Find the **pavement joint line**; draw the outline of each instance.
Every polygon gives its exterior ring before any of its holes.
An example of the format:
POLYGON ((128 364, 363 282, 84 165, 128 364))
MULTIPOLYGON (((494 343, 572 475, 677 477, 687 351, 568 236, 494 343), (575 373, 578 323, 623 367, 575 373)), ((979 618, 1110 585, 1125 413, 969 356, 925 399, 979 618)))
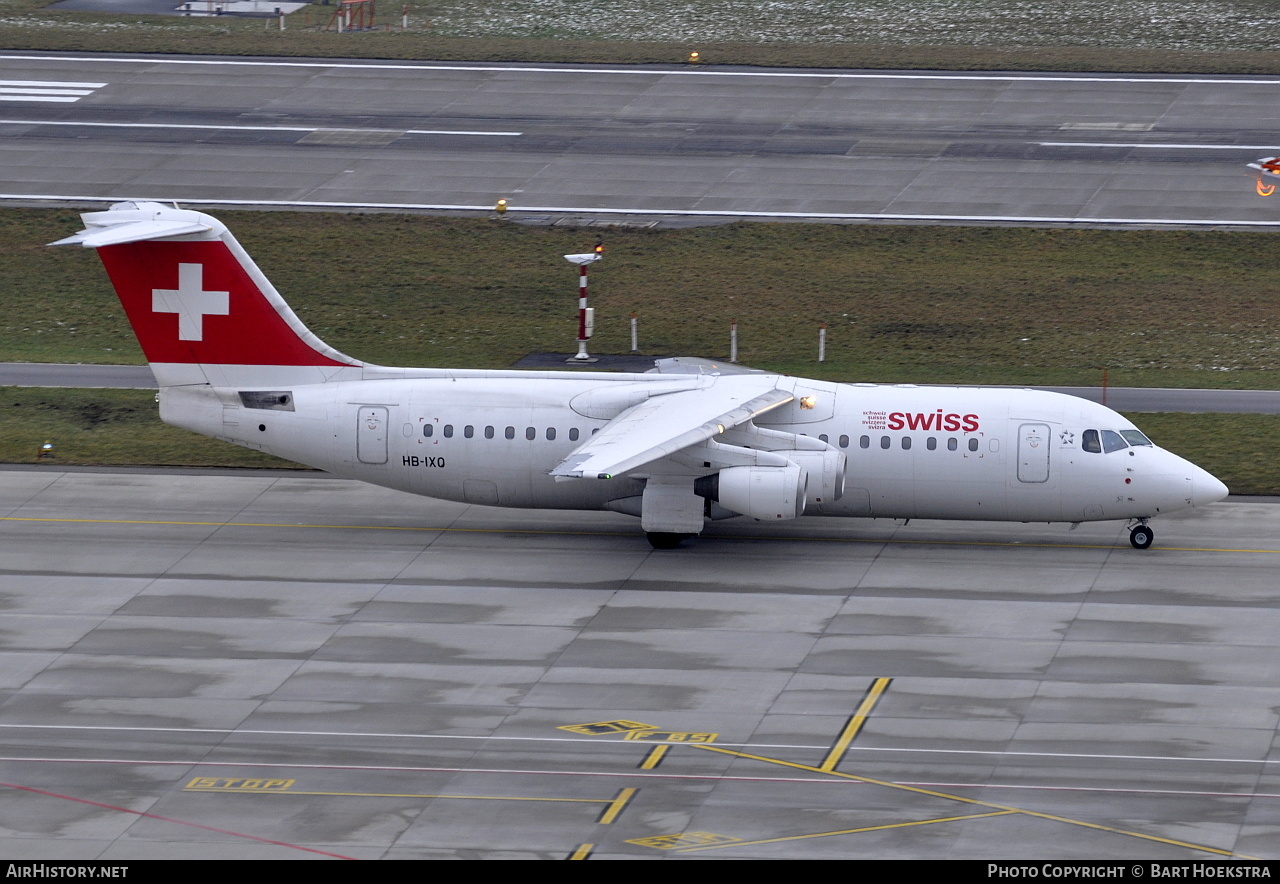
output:
POLYGON ((942 792, 936 790, 857 775, 834 770, 828 771, 809 765, 756 755, 705 744, 687 744, 706 751, 716 752, 740 758, 822 773, 826 775, 913 793, 1002 811, 1006 811, 1074 826, 1121 835, 1224 856, 1251 859, 1258 858, 1235 853, 1232 851, 1118 828, 1102 824, 1085 821, 942 792))
POLYGON ((786 71, 770 70, 720 70, 712 68, 586 67, 553 67, 483 64, 407 63, 402 62, 304 61, 228 59, 219 57, 196 58, 96 57, 79 56, 0 54, 0 60, 103 64, 188 65, 332 69, 437 71, 517 73, 547 73, 565 75, 622 75, 656 77, 671 76, 782 79, 984 81, 996 82, 1099 83, 1210 84, 1280 86, 1280 78, 1250 78, 1231 76, 1117 76, 1064 74, 1058 75, 1003 73, 912 73, 815 69, 786 71))
MULTIPOLYGON (((509 534, 544 536, 574 536, 639 538, 640 534, 625 531, 553 530, 499 528, 380 525, 332 525, 297 523, 269 523, 163 520, 133 520, 0 516, 0 522, 56 523, 233 528, 282 528, 287 529, 397 531, 431 533, 509 534)), ((1083 544, 1005 541, 956 541, 937 539, 873 538, 784 535, 718 535, 707 535, 712 540, 812 542, 977 547, 1116 550, 1125 548, 1120 544, 1083 544)), ((1280 549, 1205 548, 1161 546, 1145 553, 1194 552, 1248 554, 1280 554, 1280 549)))
POLYGON ((935 818, 862 827, 850 829, 791 836, 783 836, 765 839, 746 840, 729 843, 679 849, 675 852, 683 853, 739 847, 861 833, 942 823, 988 818, 1013 814, 1019 811, 1003 810, 976 814, 935 818))
POLYGON ((847 721, 844 728, 832 746, 828 754, 819 767, 824 771, 834 771, 843 759, 850 745, 858 734, 880 698, 893 680, 884 676, 873 681, 859 706, 847 721))

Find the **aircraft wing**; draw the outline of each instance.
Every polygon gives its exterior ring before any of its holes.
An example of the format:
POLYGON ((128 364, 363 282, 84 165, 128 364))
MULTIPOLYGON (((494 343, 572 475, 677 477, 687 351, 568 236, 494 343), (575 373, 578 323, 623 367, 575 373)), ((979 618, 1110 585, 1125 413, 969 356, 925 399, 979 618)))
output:
POLYGON ((720 378, 713 384, 695 389, 655 396, 622 412, 561 462, 549 475, 559 478, 608 478, 622 474, 711 438, 791 401, 795 394, 774 387, 777 376, 744 378, 720 378))

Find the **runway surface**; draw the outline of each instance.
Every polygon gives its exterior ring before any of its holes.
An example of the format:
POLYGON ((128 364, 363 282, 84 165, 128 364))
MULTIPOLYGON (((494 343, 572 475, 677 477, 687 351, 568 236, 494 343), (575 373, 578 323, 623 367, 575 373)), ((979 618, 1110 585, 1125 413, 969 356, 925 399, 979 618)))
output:
POLYGON ((634 520, 612 514, 510 511, 436 502, 313 474, 0 469, 0 746, 0 852, 13 859, 180 857, 854 857, 1161 858, 1280 857, 1280 588, 1280 507, 1238 499, 1156 522, 1156 547, 1134 551, 1119 524, 1066 526, 801 520, 784 528, 727 521, 684 550, 652 552, 634 520))
POLYGON ((490 210, 500 196, 510 200, 511 216, 529 220, 778 218, 1280 226, 1280 199, 1258 196, 1244 164, 1280 152, 1280 108, 1273 99, 1280 77, 1030 74, 524 65, 65 55, 9 52, 0 56, 0 199, 101 200, 134 196, 219 204, 490 210))

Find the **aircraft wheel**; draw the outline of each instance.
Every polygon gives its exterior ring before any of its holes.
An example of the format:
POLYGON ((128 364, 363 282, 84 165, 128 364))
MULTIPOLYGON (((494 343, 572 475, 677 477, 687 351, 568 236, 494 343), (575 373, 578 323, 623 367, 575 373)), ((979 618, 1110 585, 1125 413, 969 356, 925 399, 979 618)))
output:
POLYGON ((677 548, 688 535, 679 533, 657 532, 647 532, 647 538, 652 547, 659 550, 667 550, 677 548))
POLYGON ((1132 546, 1136 549, 1144 550, 1148 548, 1152 545, 1154 538, 1154 533, 1152 529, 1145 525, 1139 525, 1132 529, 1130 535, 1130 541, 1132 546))

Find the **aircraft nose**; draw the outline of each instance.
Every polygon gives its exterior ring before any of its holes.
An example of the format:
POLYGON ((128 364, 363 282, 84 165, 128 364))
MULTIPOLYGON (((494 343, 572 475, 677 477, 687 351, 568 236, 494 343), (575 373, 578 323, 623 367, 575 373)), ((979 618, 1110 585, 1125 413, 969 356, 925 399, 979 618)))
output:
POLYGON ((1226 485, 1211 474, 1198 468, 1196 473, 1192 477, 1192 506, 1197 507, 1202 507, 1221 500, 1228 496, 1229 491, 1226 485))

